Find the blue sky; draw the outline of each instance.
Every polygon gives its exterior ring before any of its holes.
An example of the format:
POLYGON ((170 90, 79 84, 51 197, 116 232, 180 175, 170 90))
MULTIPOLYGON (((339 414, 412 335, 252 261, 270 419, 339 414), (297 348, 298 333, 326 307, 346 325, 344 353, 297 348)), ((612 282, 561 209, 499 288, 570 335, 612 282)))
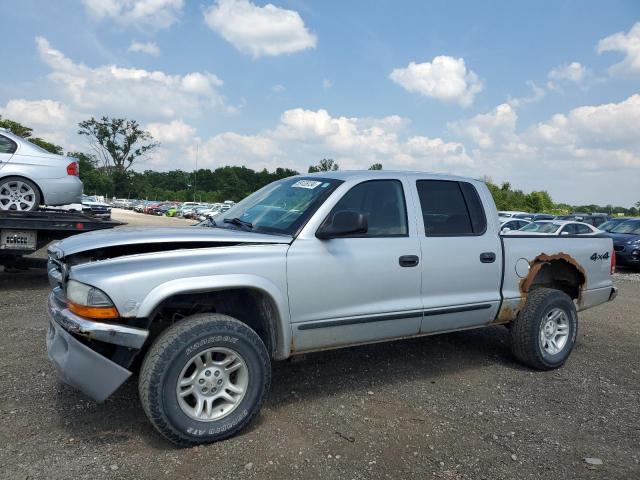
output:
POLYGON ((24 0, 3 11, 2 80, 0 84, 0 115, 35 126, 36 133, 59 143, 69 150, 87 150, 86 142, 75 134, 77 121, 102 114, 136 118, 162 142, 161 149, 138 168, 193 169, 196 143, 200 166, 245 165, 254 168, 285 166, 303 171, 322 157, 332 157, 344 168, 365 168, 377 161, 390 168, 449 172, 509 182, 525 190, 547 190, 559 201, 631 205, 640 199, 640 89, 640 1, 469 2, 385 1, 349 2, 283 0, 268 4, 262 1, 96 0, 47 2, 24 0))

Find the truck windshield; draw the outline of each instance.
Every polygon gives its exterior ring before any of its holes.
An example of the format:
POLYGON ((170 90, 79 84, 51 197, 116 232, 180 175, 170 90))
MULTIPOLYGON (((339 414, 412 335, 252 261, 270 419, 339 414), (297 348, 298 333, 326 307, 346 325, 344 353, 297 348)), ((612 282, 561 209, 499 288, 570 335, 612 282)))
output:
POLYGON ((626 221, 619 224, 612 229, 611 228, 611 233, 633 234, 637 235, 640 234, 640 221, 626 221))
POLYGON ((520 231, 530 232, 547 233, 553 233, 557 231, 560 226, 560 224, 553 223, 549 222, 533 222, 520 229, 520 231))
POLYGON ((294 177, 274 182, 253 193, 227 211, 214 218, 217 226, 227 228, 244 229, 264 233, 270 233, 294 235, 337 186, 343 182, 341 180, 312 177, 294 177))

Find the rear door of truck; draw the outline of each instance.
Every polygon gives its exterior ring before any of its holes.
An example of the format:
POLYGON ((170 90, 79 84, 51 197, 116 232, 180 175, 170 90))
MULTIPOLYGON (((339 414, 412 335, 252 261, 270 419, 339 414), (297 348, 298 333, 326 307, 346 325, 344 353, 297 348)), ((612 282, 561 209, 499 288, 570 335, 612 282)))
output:
POLYGON ((416 176, 414 184, 417 194, 418 227, 421 246, 422 301, 424 310, 420 333, 427 333, 471 327, 487 324, 494 319, 500 304, 500 288, 502 272, 502 256, 501 243, 498 235, 497 213, 484 211, 483 202, 490 202, 489 193, 481 183, 454 179, 444 180, 416 176))

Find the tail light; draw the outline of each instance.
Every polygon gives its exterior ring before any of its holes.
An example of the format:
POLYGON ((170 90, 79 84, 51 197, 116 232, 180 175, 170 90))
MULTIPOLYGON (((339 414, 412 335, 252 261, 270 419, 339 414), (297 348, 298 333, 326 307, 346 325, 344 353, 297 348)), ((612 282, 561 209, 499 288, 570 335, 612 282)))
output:
POLYGON ((616 254, 615 250, 613 250, 611 255, 610 270, 610 274, 612 274, 612 276, 615 272, 616 266, 616 254))
POLYGON ((67 169, 67 174, 70 175, 79 176, 79 167, 77 162, 72 162, 68 164, 67 169))

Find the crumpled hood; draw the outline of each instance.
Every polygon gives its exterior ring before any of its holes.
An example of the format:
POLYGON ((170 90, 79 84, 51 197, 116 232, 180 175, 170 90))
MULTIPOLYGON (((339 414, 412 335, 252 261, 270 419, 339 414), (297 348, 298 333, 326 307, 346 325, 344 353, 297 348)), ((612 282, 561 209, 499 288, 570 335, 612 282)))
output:
POLYGON ((239 244, 289 244, 293 240, 290 236, 266 234, 237 230, 203 227, 173 227, 151 228, 122 227, 115 229, 95 231, 73 236, 57 243, 48 249, 58 257, 66 256, 88 251, 121 246, 139 247, 148 246, 150 250, 172 250, 182 248, 197 248, 221 246, 239 244))

